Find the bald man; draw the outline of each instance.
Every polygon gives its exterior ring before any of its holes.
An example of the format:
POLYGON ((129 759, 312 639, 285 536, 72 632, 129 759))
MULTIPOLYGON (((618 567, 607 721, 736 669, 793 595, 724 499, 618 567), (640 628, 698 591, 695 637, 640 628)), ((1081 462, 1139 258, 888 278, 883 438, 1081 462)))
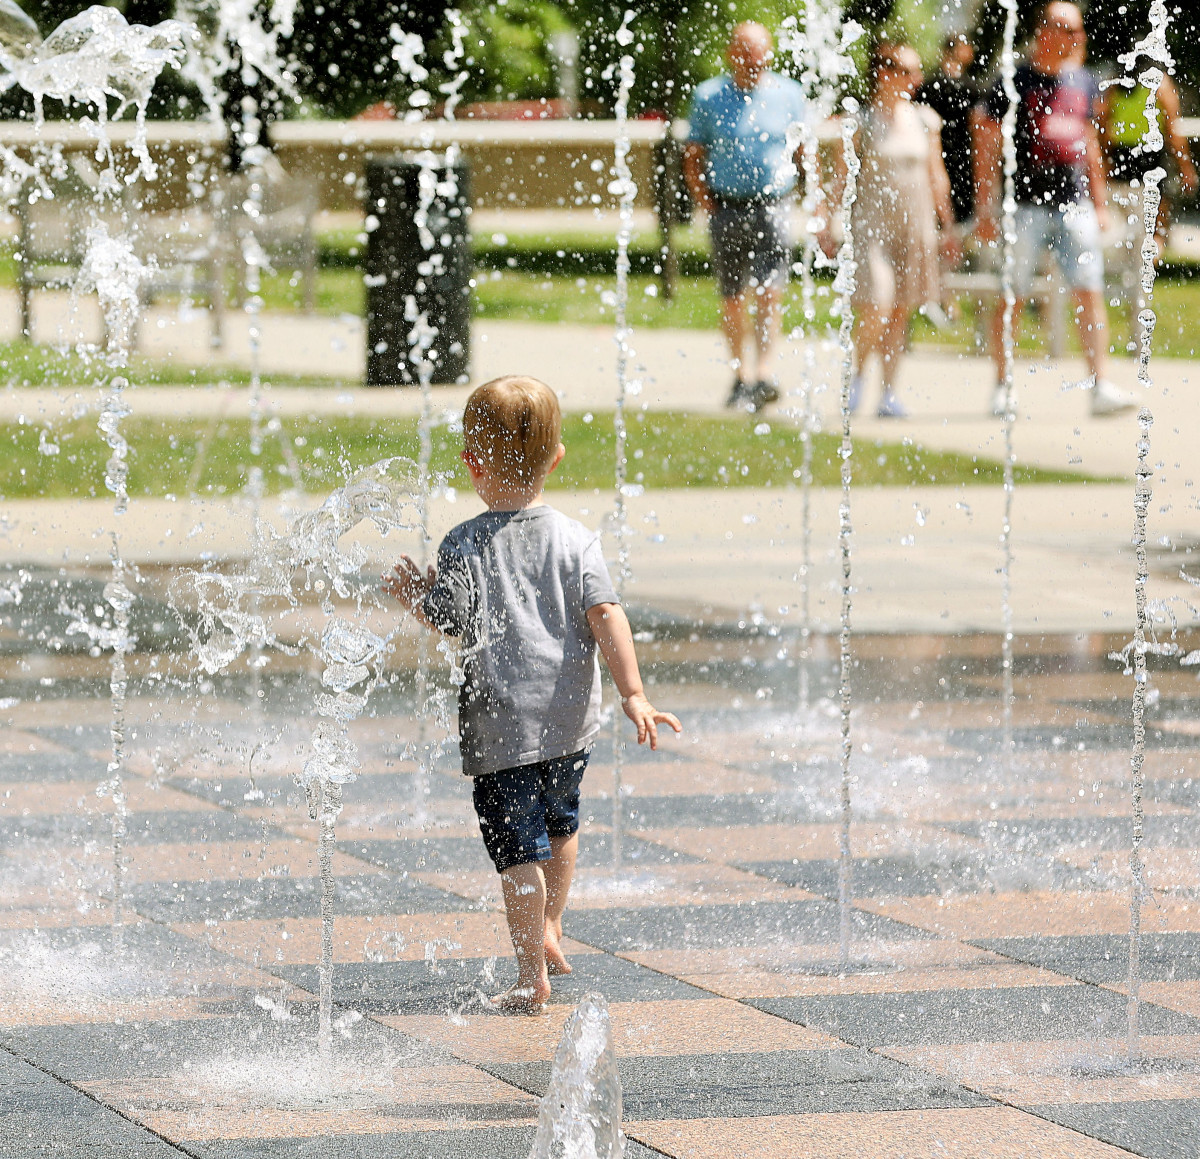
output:
POLYGON ((771 34, 763 25, 749 21, 734 27, 726 54, 729 72, 697 86, 689 114, 689 134, 683 158, 684 174, 693 200, 708 215, 714 268, 722 303, 722 327, 728 347, 733 381, 727 406, 754 412, 778 399, 777 359, 782 293, 787 280, 791 249, 788 226, 789 199, 796 183, 797 165, 787 140, 788 130, 806 118, 802 86, 769 70, 774 50, 771 34))

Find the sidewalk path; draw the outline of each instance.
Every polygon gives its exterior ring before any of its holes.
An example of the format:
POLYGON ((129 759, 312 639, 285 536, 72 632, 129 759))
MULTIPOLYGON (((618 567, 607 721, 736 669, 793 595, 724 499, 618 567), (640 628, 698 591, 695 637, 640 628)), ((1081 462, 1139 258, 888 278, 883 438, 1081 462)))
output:
MULTIPOLYGON (((853 491, 855 624, 863 630, 949 631, 999 630, 1001 491, 994 487, 921 487, 853 491)), ((795 616, 802 522, 800 491, 733 490, 653 493, 635 501, 634 600, 651 605, 726 618, 761 611, 768 619, 795 616)), ((1017 489, 1014 517, 1014 607, 1018 632, 1127 629, 1133 623, 1132 482, 1017 489)), ((264 375, 306 373, 345 379, 341 389, 267 389, 268 406, 297 429, 328 414, 415 415, 420 405, 418 391, 362 389, 363 339, 361 319, 269 313, 262 318, 264 375)), ((1133 415, 1092 420, 1083 391, 1071 388, 1083 375, 1082 363, 1024 359, 1018 366, 1019 419, 1013 432, 1017 462, 1132 480, 1138 425, 1133 415)), ((881 421, 866 413, 854 421, 856 436, 999 459, 1003 456, 1003 426, 985 414, 992 380, 990 364, 981 358, 921 352, 905 362, 900 389, 914 416, 908 422, 881 421)), ((1196 363, 1159 359, 1145 400, 1154 413, 1151 460, 1157 464, 1151 532, 1157 562, 1151 597, 1178 600, 1193 590, 1174 574, 1195 534, 1194 434, 1200 427, 1200 396, 1192 387, 1196 363)), ((566 410, 610 410, 615 396, 615 342, 607 327, 492 322, 475 325, 474 380, 519 370, 542 377, 560 391, 566 410)), ((728 378, 718 336, 706 331, 650 330, 634 333, 634 406, 721 413, 728 378)), ((235 503, 134 502, 121 533, 131 560, 167 564, 239 554, 249 540, 246 514, 235 503)), ((74 565, 106 555, 110 505, 99 499, 72 504, 4 503, 0 559, 74 565)), ((244 318, 232 316, 222 351, 208 350, 203 316, 181 319, 175 310, 156 310, 142 326, 142 353, 196 366, 211 358, 214 381, 222 365, 248 365, 244 318)), ((216 386, 136 388, 128 397, 136 415, 246 415, 247 389, 216 386)), ((817 491, 813 498, 813 614, 825 629, 837 623, 837 492, 817 491)), ((92 393, 29 389, 0 392, 0 418, 43 422, 96 404, 92 393)), ((823 344, 818 350, 818 407, 825 430, 838 430, 835 351, 823 344)), ((40 295, 36 336, 70 332, 65 297, 40 295)), ((612 503, 598 494, 563 503, 597 525, 612 503)), ((435 511, 436 531, 475 510, 465 497, 435 511)), ((437 404, 459 409, 470 387, 438 387, 437 404)), ((801 350, 789 350, 784 387, 799 390, 801 350)), ((1122 359, 1113 377, 1134 388, 1135 367, 1122 359)), ((0 295, 0 318, 16 318, 13 297, 0 295)), ((79 312, 85 334, 97 329, 85 303, 79 312)), ((789 421, 772 412, 759 421, 789 421)))

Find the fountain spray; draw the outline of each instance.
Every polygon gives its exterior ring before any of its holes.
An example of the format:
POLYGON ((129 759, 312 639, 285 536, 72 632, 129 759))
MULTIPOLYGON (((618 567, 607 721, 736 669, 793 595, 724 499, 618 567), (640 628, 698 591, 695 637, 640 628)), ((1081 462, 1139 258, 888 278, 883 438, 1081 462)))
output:
POLYGON ((1128 1015, 1127 1052, 1130 1060, 1140 1056, 1140 964, 1142 931, 1141 908, 1148 893, 1142 851, 1144 833, 1143 772, 1146 736, 1145 719, 1147 679, 1147 518, 1152 495, 1153 468, 1149 465, 1150 435, 1153 418, 1148 408, 1142 408, 1138 414, 1139 431, 1134 504, 1135 520, 1133 541, 1136 553, 1137 571, 1135 582, 1136 624, 1132 653, 1134 680, 1133 717, 1133 749, 1131 759, 1131 799, 1132 825, 1128 986, 1128 1015))
POLYGON ((855 63, 846 50, 864 31, 856 22, 844 20, 840 0, 821 3, 810 2, 806 7, 804 30, 800 30, 795 16, 784 19, 779 44, 792 55, 808 100, 807 120, 789 133, 789 146, 794 135, 801 151, 804 194, 801 213, 807 225, 801 268, 801 301, 803 350, 801 378, 802 406, 798 417, 802 454, 800 473, 801 499, 801 559, 796 576, 800 592, 800 641, 797 659, 800 707, 807 710, 810 700, 811 620, 811 507, 813 436, 819 423, 814 402, 818 387, 816 379, 816 353, 813 330, 816 316, 814 271, 819 251, 815 222, 825 202, 815 127, 829 118, 834 109, 838 87, 843 78, 855 75, 855 63))
MULTIPOLYGON (((153 181, 157 172, 146 142, 146 112, 153 87, 164 68, 178 66, 194 30, 173 19, 154 26, 131 25, 113 8, 93 7, 59 25, 43 42, 20 20, 0 44, 1 88, 19 85, 34 97, 36 127, 44 122, 44 101, 48 97, 67 105, 80 104, 94 113, 98 156, 107 162, 98 180, 97 197, 111 199, 140 176, 153 181), (117 115, 133 105, 137 124, 129 147, 136 163, 132 173, 119 173, 107 131, 110 99, 117 102, 117 115)), ((97 424, 111 451, 105 470, 105 485, 114 497, 113 517, 122 517, 128 509, 128 447, 120 424, 131 412, 123 396, 130 383, 124 373, 129 361, 141 285, 150 269, 137 257, 128 234, 111 237, 106 226, 97 220, 88 231, 85 254, 73 286, 73 293, 97 292, 107 331, 106 361, 112 371, 97 424)), ((125 706, 128 681, 126 658, 137 642, 130 630, 130 614, 135 598, 128 584, 118 531, 111 530, 111 576, 103 595, 111 611, 107 623, 95 624, 84 608, 62 608, 72 617, 67 632, 86 634, 97 647, 110 649, 111 753, 104 780, 97 786, 97 795, 112 797, 114 808, 112 830, 114 950, 122 948, 126 867, 124 851, 128 812, 123 780, 126 741, 125 706)), ((42 180, 33 196, 49 193, 42 180)))
POLYGON ((622 1089, 606 999, 599 993, 587 994, 568 1020, 554 1058, 550 1079, 540 1105, 536 1136, 528 1159, 620 1159, 625 1153, 625 1137, 620 1127, 622 1112, 622 1089))
POLYGON ((848 96, 843 103, 842 148, 846 173, 841 202, 844 230, 834 288, 840 305, 839 347, 841 352, 840 408, 842 428, 841 455, 841 499, 839 505, 839 546, 841 562, 841 603, 839 653, 840 657, 839 680, 841 780, 841 826, 839 840, 838 885, 839 926, 839 962, 843 969, 849 965, 851 934, 852 871, 851 834, 852 805, 851 752, 851 667, 852 535, 851 512, 852 453, 850 391, 854 372, 853 306, 852 301, 857 282, 852 215, 857 196, 857 177, 861 167, 854 143, 858 127, 858 101, 848 96))
MULTIPOLYGON (((1139 432, 1134 505, 1135 513, 1134 542, 1137 564, 1135 584, 1136 624, 1133 648, 1134 685, 1131 772, 1132 845, 1130 853, 1130 912, 1127 1052, 1130 1060, 1140 1057, 1141 907, 1148 894, 1142 848, 1144 834, 1143 771, 1146 738, 1145 721, 1147 678, 1147 520, 1152 494, 1152 470, 1149 461, 1152 414, 1145 406, 1138 413, 1139 432)), ((1150 32, 1132 50, 1118 59, 1130 73, 1136 70, 1140 56, 1152 62, 1137 78, 1147 90, 1146 115, 1149 127, 1144 146, 1153 151, 1161 150, 1164 143, 1158 112, 1158 92, 1167 71, 1175 64, 1165 39, 1170 17, 1164 0, 1153 0, 1150 9, 1150 32)), ((1160 186, 1166 175, 1162 167, 1157 165, 1144 176, 1141 287, 1145 305, 1138 315, 1141 326, 1138 380, 1144 388, 1153 385, 1149 372, 1156 319, 1153 303, 1157 253, 1156 234, 1161 197, 1160 186)))
POLYGON ((227 575, 214 571, 184 573, 175 584, 176 607, 183 603, 183 588, 189 586, 198 612, 194 619, 183 617, 199 667, 210 675, 225 669, 246 650, 265 645, 296 651, 278 639, 272 621, 277 612, 285 616, 298 605, 297 584, 317 595, 324 622, 319 638, 304 636, 298 646, 309 648, 322 664, 321 686, 314 703, 318 720, 312 736, 311 755, 295 778, 304 789, 310 817, 318 823, 318 859, 321 881, 321 952, 319 966, 318 1050, 327 1059, 332 1047, 334 880, 335 825, 342 806, 342 786, 356 778, 359 764, 348 726, 365 711, 370 693, 383 678, 385 657, 392 636, 378 637, 365 626, 365 611, 382 603, 374 584, 360 579, 370 554, 360 541, 343 548, 341 539, 368 521, 380 535, 418 530, 420 483, 415 463, 392 457, 355 472, 315 510, 297 517, 282 536, 267 528, 263 548, 240 573, 227 575), (334 599, 353 604, 353 615, 340 614, 334 599))
MULTIPOLYGON (((421 393, 421 408, 418 418, 418 470, 420 538, 416 560, 423 569, 431 562, 432 542, 428 532, 428 508, 435 488, 431 467, 433 451, 432 431, 437 424, 432 387, 439 328, 413 294, 406 296, 404 318, 409 325, 407 357, 421 393)), ((417 166, 417 199, 413 219, 424 260, 417 267, 421 278, 437 279, 444 271, 445 256, 439 239, 438 202, 454 203, 458 196, 459 146, 452 145, 440 154, 434 152, 434 127, 430 121, 423 130, 421 145, 413 158, 417 166)), ((415 693, 418 706, 416 746, 420 797, 427 796, 430 776, 442 747, 442 737, 431 741, 428 734, 430 700, 434 700, 434 719, 444 719, 440 690, 432 683, 430 643, 426 632, 418 636, 415 693)), ((421 110, 428 102, 428 95, 419 87, 430 78, 430 70, 419 60, 427 48, 420 37, 394 24, 389 31, 394 44, 390 55, 403 75, 417 88, 406 120, 421 121, 421 110)), ((448 9, 445 16, 451 31, 451 42, 442 55, 442 63, 453 75, 437 89, 444 97, 443 120, 451 121, 469 73, 462 66, 465 57, 467 28, 458 9, 448 9)))
POLYGON ((1002 335, 1003 355, 1004 425, 1003 483, 1004 498, 1001 533, 1002 687, 1002 742, 1006 775, 1011 778, 1015 745, 1013 728, 1014 684, 1012 581, 1012 515, 1015 490, 1013 435, 1015 419, 1014 392, 1014 350, 1016 210, 1016 180, 1017 158, 1015 133, 1018 99, 1015 83, 1015 47, 1018 11, 1017 0, 1002 0, 1006 15, 1002 50, 1001 73, 1007 104, 1002 123, 1003 194, 1002 209, 1003 250, 1001 284, 1003 303, 1002 335))
MULTIPOLYGON (((628 319, 629 275, 630 267, 629 248, 632 232, 633 210, 637 190, 629 164, 628 105, 634 79, 634 58, 627 52, 620 57, 618 65, 618 90, 615 113, 614 179, 608 189, 619 197, 619 221, 616 239, 617 249, 615 298, 615 324, 617 392, 614 411, 614 505, 612 520, 617 549, 615 591, 622 602, 631 573, 630 558, 630 529, 626 501, 629 491, 627 480, 627 431, 626 408, 629 395, 637 393, 638 385, 629 381, 628 374, 632 352, 628 319)), ((622 865, 624 824, 622 785, 625 750, 621 710, 615 710, 613 719, 612 862, 614 871, 619 871, 622 865)), ((635 14, 628 9, 615 36, 618 46, 625 48, 632 44, 634 37, 629 25, 635 14)))

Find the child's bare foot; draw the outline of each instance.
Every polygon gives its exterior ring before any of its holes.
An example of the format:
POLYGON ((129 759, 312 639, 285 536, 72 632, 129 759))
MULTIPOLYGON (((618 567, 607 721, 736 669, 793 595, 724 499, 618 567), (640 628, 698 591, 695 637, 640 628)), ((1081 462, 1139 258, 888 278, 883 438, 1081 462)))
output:
POLYGON ((548 974, 552 976, 564 976, 572 973, 572 968, 562 952, 560 942, 561 932, 548 920, 545 927, 544 948, 548 974))
POLYGON ((548 981, 542 986, 527 986, 515 985, 506 991, 487 1000, 488 1006, 497 1013, 517 1015, 539 1015, 544 1013, 546 1001, 550 995, 550 987, 548 981))

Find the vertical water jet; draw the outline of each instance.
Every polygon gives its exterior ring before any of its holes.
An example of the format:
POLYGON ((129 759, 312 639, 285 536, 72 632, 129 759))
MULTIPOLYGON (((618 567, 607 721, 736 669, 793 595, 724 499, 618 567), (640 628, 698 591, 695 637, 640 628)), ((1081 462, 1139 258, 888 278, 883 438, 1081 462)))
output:
POLYGON ((853 296, 857 284, 852 215, 857 196, 857 178, 861 167, 854 142, 858 129, 858 102, 849 96, 844 100, 841 136, 845 180, 841 200, 844 234, 839 254, 835 288, 841 312, 838 341, 841 355, 840 379, 841 459, 838 545, 841 564, 841 600, 839 646, 840 771, 840 821, 838 870, 839 962, 843 968, 849 965, 851 939, 852 863, 851 840, 852 801, 851 678, 852 537, 851 508, 852 460, 852 412, 850 400, 855 358, 853 296))
POLYGON ((1013 726, 1014 691, 1013 670, 1012 545, 1012 517, 1015 488, 1013 434, 1015 418, 1014 393, 1014 350, 1016 210, 1016 124, 1018 97, 1015 82, 1016 62, 1017 0, 1002 0, 1005 13, 1001 66, 1002 84, 1008 102, 1002 122, 1002 165, 1003 169, 1002 232, 1003 250, 1001 275, 1004 412, 1003 492, 1004 496, 1001 535, 1002 695, 1002 743, 1006 776, 1012 776, 1015 744, 1013 726))
MULTIPOLYGON (((1141 907, 1148 894, 1142 848, 1144 837, 1143 771, 1146 739, 1145 718, 1147 682, 1147 522, 1152 493, 1153 470, 1149 462, 1152 413, 1144 406, 1138 413, 1139 432, 1134 504, 1135 518, 1133 542, 1136 550, 1135 606, 1136 622, 1132 651, 1134 680, 1131 788, 1132 840, 1130 855, 1130 909, 1127 1052, 1130 1060, 1140 1057, 1141 907)), ((1160 186, 1166 175, 1160 165, 1145 174, 1143 192, 1143 240, 1141 248, 1141 288, 1145 307, 1139 312, 1140 334, 1138 380, 1143 387, 1151 387, 1150 366, 1156 317, 1153 300, 1158 252, 1156 238, 1161 195, 1160 186)), ((1164 146, 1158 107, 1158 94, 1165 72, 1175 65, 1165 39, 1170 17, 1164 0, 1153 0, 1150 7, 1150 29, 1146 37, 1118 59, 1125 68, 1134 73, 1142 56, 1152 62, 1137 78, 1147 90, 1146 113, 1148 128, 1145 141, 1146 149, 1156 152, 1164 146)))
MULTIPOLYGON (((618 64, 618 91, 615 111, 614 180, 608 188, 619 197, 619 219, 616 241, 615 331, 617 392, 614 409, 614 503, 612 523, 617 550, 617 564, 614 587, 622 603, 630 575, 630 531, 626 500, 629 489, 627 478, 627 400, 631 392, 628 371, 632 355, 628 311, 630 261, 629 254, 636 189, 628 159, 631 144, 628 129, 628 105, 634 79, 634 63, 631 54, 623 53, 618 64)), ((613 716, 612 839, 612 864, 615 872, 622 866, 624 822, 622 788, 625 743, 623 737, 623 715, 618 707, 613 716)), ((628 10, 616 35, 617 42, 623 49, 632 43, 633 35, 629 25, 634 13, 628 10)))
POLYGON ((1127 1052, 1131 1060, 1140 1056, 1140 967, 1142 932, 1141 908, 1147 892, 1142 851, 1144 835, 1144 810, 1143 793, 1146 732, 1145 721, 1147 678, 1147 522, 1152 493, 1153 468, 1149 464, 1150 434, 1153 418, 1148 408, 1142 408, 1138 415, 1139 431, 1134 504, 1135 516, 1133 542, 1135 547, 1137 571, 1135 582, 1136 624, 1132 652, 1134 678, 1133 719, 1133 747, 1131 759, 1131 795, 1132 839, 1130 855, 1130 930, 1129 935, 1127 1052))

